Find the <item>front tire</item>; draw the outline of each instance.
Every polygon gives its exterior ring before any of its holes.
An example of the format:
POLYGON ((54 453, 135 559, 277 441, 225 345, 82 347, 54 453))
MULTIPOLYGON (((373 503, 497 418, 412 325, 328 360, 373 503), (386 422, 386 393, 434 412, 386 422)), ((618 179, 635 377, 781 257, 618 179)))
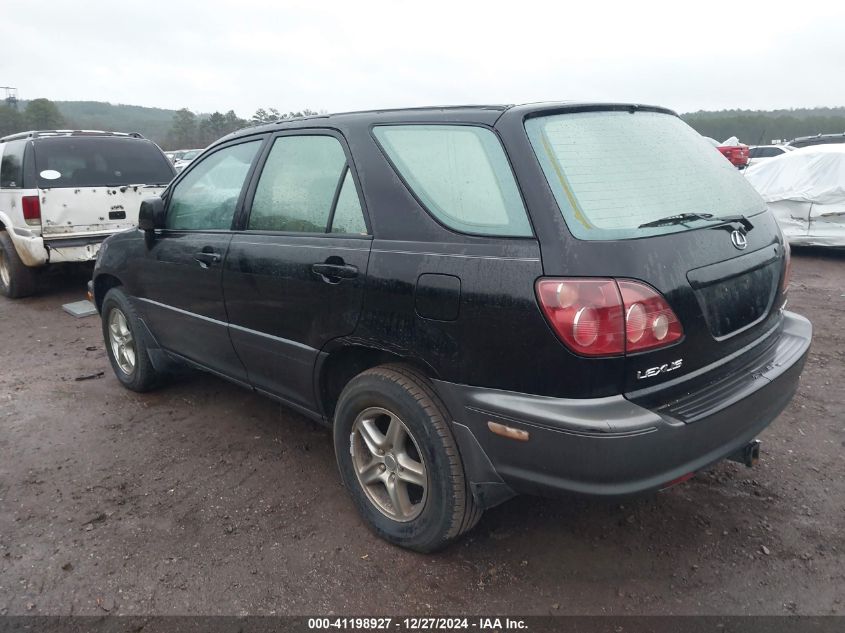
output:
POLYGON ((334 444, 341 477, 360 513, 377 535, 394 544, 421 552, 431 552, 442 548, 473 527, 479 520, 482 512, 475 504, 466 480, 460 455, 450 428, 448 413, 426 378, 411 368, 403 365, 385 365, 368 370, 355 377, 344 389, 337 404, 334 423, 334 444))
POLYGON ((160 383, 162 376, 155 369, 150 360, 145 335, 138 316, 128 297, 120 287, 109 289, 103 301, 101 312, 104 342, 114 373, 124 387, 137 392, 149 391, 160 383))
POLYGON ((35 292, 37 284, 36 270, 25 265, 20 258, 11 239, 6 231, 0 230, 0 294, 13 299, 26 297, 31 295, 35 292))

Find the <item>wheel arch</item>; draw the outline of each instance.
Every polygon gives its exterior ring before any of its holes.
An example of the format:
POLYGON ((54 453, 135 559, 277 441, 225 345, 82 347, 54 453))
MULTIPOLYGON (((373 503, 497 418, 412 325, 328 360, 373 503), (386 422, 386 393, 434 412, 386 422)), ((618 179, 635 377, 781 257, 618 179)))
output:
POLYGON ((344 388, 352 378, 364 371, 384 364, 403 364, 411 367, 428 378, 437 378, 438 374, 428 363, 409 354, 388 350, 371 345, 359 343, 342 343, 321 353, 315 368, 315 384, 317 400, 328 423, 332 424, 335 407, 344 388))
POLYGON ((99 313, 102 308, 103 301, 107 292, 113 288, 123 286, 122 281, 117 277, 108 273, 102 273, 104 274, 97 275, 94 280, 94 297, 96 307, 99 313))

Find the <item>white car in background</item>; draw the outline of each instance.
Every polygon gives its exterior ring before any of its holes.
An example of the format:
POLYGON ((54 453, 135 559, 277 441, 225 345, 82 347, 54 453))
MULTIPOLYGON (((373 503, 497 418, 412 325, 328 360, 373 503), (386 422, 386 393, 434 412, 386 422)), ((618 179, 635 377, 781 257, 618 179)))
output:
POLYGON ((174 163, 174 166, 178 174, 180 172, 203 152, 203 149, 184 150, 182 154, 174 163))
POLYGON ((748 165, 751 166, 782 155, 788 152, 792 151, 797 148, 785 145, 758 145, 749 147, 749 161, 748 165))
POLYGON ((0 294, 13 298, 24 297, 33 293, 36 286, 36 271, 50 264, 95 261, 103 241, 112 234, 136 227, 141 202, 144 198, 159 195, 175 175, 174 168, 157 145, 137 134, 96 131, 53 130, 24 132, 0 138, 0 294))
POLYGON ((759 192, 777 219, 784 234, 792 245, 845 247, 845 144, 811 146, 791 151, 773 159, 754 165, 746 170, 746 178, 759 192))

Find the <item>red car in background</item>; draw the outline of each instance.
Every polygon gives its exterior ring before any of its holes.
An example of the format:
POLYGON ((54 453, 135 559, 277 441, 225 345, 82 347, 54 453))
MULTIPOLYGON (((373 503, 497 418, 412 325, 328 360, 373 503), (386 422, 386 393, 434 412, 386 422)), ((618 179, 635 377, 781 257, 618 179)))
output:
POLYGON ((740 169, 747 167, 749 160, 749 146, 742 144, 737 145, 721 145, 716 148, 735 166, 740 169))
POLYGON ((749 146, 740 143, 736 137, 732 137, 724 142, 720 143, 709 137, 704 137, 713 144, 716 149, 721 153, 735 166, 739 169, 743 169, 748 166, 749 160, 749 146))

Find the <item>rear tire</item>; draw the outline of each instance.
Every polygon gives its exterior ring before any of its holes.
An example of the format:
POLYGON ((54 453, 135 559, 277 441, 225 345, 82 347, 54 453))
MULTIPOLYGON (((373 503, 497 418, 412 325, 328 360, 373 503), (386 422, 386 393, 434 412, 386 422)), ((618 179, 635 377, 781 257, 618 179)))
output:
POLYGON ((159 385, 163 376, 154 367, 150 359, 144 330, 136 311, 125 292, 118 286, 109 290, 104 299, 101 310, 102 328, 105 345, 114 373, 124 387, 137 392, 149 391, 159 385))
POLYGON ((402 365, 384 365, 363 372, 350 381, 339 398, 334 419, 334 446, 342 480, 362 516, 377 535, 394 544, 420 552, 431 552, 442 548, 472 528, 480 519, 482 512, 475 504, 464 473, 462 461, 450 427, 450 417, 427 379, 412 368, 402 365))
POLYGON ((0 230, 0 293, 9 298, 15 299, 30 296, 35 292, 37 285, 37 277, 36 270, 25 265, 20 258, 11 239, 6 231, 0 230))

